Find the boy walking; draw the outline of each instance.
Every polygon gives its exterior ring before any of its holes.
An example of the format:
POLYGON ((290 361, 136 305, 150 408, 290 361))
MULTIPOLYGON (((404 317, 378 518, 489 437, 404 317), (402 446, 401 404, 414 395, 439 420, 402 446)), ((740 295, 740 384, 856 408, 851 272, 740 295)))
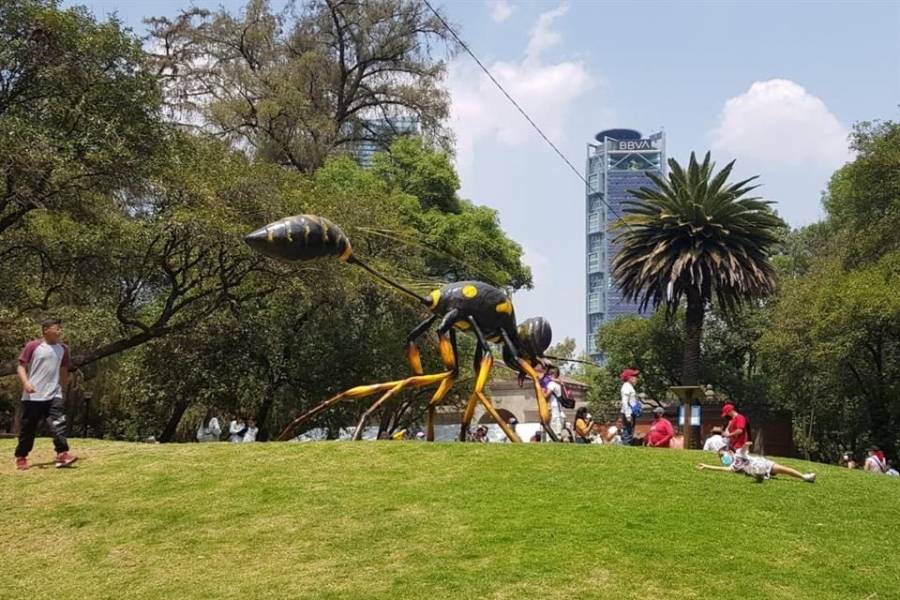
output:
POLYGON ((76 461, 77 457, 69 453, 69 447, 65 438, 66 421, 61 387, 68 382, 69 348, 61 342, 61 320, 50 317, 41 322, 42 338, 27 342, 18 359, 17 375, 23 387, 22 401, 24 410, 17 446, 15 452, 17 470, 26 470, 28 466, 27 457, 33 447, 36 430, 41 420, 45 420, 50 427, 57 456, 55 462, 57 467, 66 467, 76 461))

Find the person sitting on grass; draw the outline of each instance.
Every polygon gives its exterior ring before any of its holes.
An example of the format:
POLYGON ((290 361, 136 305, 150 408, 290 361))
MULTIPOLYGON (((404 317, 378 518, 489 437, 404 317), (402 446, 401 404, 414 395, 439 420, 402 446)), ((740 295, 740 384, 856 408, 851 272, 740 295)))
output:
POLYGON ((868 450, 863 469, 868 472, 885 473, 887 469, 886 466, 886 459, 884 453, 880 450, 878 446, 871 446, 868 450))
POLYGON ((247 432, 247 426, 243 418, 239 415, 230 422, 229 431, 229 439, 231 443, 242 443, 245 435, 247 432))
POLYGON ((588 411, 587 407, 582 406, 576 411, 575 430, 575 443, 588 444, 592 442, 594 422, 591 415, 588 411))
POLYGON ((684 431, 682 426, 676 426, 675 429, 675 434, 670 443, 670 448, 675 449, 684 449, 684 431))
POLYGON ((859 467, 853 456, 851 452, 845 452, 842 456, 840 463, 841 466, 850 469, 855 469, 859 467))
POLYGON ((607 444, 619 445, 623 444, 621 433, 623 429, 623 419, 621 415, 619 415, 613 424, 608 427, 603 437, 603 442, 607 444))
POLYGON ((651 447, 670 447, 670 443, 674 435, 674 430, 670 421, 664 417, 665 409, 662 407, 656 407, 653 411, 654 417, 654 421, 646 438, 647 445, 651 447))
POLYGON ((713 452, 717 452, 728 445, 727 440, 722 436, 723 430, 721 427, 717 426, 712 428, 710 436, 704 441, 703 451, 713 452))
POLYGON ((696 469, 705 470, 725 471, 745 474, 755 478, 758 484, 778 474, 782 474, 797 478, 809 483, 814 483, 816 478, 815 473, 801 473, 795 469, 778 464, 761 456, 753 455, 746 452, 746 444, 741 451, 734 451, 723 448, 718 453, 724 466, 716 466, 699 463, 696 469))

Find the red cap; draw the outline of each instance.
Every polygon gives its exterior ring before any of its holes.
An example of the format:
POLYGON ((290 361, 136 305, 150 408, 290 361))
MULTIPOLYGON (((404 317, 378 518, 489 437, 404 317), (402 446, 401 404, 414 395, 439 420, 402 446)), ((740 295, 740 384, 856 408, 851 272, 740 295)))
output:
POLYGON ((721 416, 724 418, 725 417, 732 411, 736 409, 735 408, 733 404, 728 403, 723 407, 721 416))
POLYGON ((640 371, 636 369, 626 369, 622 371, 620 377, 623 382, 627 381, 630 377, 639 375, 640 371))

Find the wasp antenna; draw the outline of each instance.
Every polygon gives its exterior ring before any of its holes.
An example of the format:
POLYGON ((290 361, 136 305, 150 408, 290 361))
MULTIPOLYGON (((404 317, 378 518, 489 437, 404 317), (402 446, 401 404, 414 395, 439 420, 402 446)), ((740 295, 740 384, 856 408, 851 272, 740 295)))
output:
POLYGON ((428 297, 422 296, 376 271, 370 267, 353 254, 345 262, 356 265, 362 268, 375 278, 390 286, 415 299, 426 306, 431 307, 432 303, 432 299, 428 297))
POLYGON ((597 366, 600 366, 593 362, 579 359, 570 358, 566 358, 549 355, 543 355, 543 357, 553 360, 567 362, 574 362, 588 365, 597 366))

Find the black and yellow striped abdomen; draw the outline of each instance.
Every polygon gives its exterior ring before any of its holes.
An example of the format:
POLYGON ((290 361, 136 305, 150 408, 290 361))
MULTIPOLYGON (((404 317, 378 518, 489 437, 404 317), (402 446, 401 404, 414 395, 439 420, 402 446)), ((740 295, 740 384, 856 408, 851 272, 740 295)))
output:
POLYGON ((352 248, 349 240, 340 227, 327 219, 313 215, 305 214, 285 218, 262 227, 247 235, 244 239, 255 251, 270 257, 287 261, 301 261, 330 256, 334 256, 345 262, 352 256, 352 248))

